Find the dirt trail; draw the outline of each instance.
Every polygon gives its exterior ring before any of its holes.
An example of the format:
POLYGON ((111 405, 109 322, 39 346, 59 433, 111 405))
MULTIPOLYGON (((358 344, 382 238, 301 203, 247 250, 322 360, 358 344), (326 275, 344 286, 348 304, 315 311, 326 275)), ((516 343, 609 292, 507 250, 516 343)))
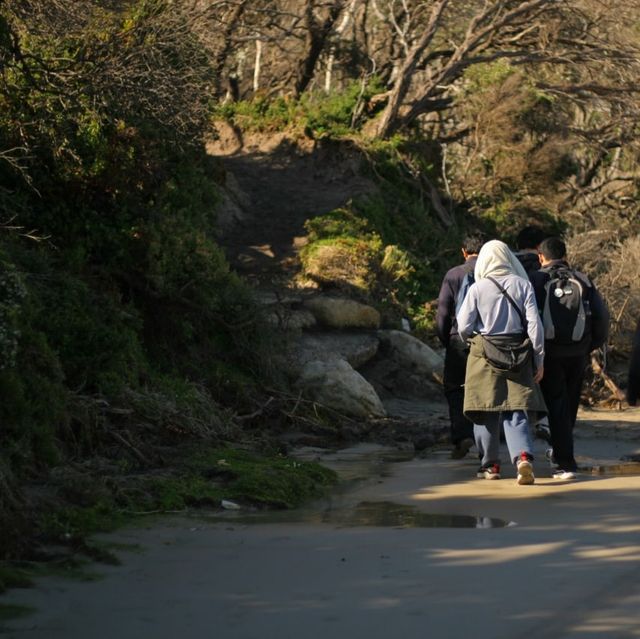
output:
MULTIPOLYGON (((506 469, 502 481, 476 480, 476 459, 451 460, 444 449, 429 456, 383 466, 379 473, 319 506, 304 519, 269 519, 249 525, 237 512, 223 518, 165 519, 148 528, 125 530, 106 538, 114 542, 142 545, 142 553, 125 553, 123 566, 102 568, 103 578, 90 584, 51 578, 41 580, 36 589, 9 591, 4 602, 36 607, 34 614, 5 624, 7 639, 124 639, 216 636, 220 639, 353 638, 385 639, 389 637, 459 639, 481 635, 499 639, 631 639, 640 635, 640 587, 636 573, 640 564, 640 474, 617 473, 585 474, 570 484, 553 480, 544 461, 536 462, 537 480, 534 486, 516 486, 514 469, 506 469)), ((640 409, 618 413, 598 411, 581 414, 577 430, 577 449, 584 463, 600 467, 605 460, 640 452, 640 409)), ((334 462, 349 463, 348 450, 333 455, 334 462)), ((538 440, 536 454, 542 461, 544 443, 538 440)))
POLYGON ((284 134, 254 133, 241 136, 226 125, 220 125, 220 139, 208 143, 207 149, 210 154, 221 159, 227 172, 232 174, 242 194, 244 221, 223 233, 219 241, 225 250, 232 266, 249 279, 256 279, 261 282, 288 277, 297 270, 297 252, 305 242, 304 221, 344 205, 351 199, 374 190, 373 183, 360 175, 361 154, 355 149, 344 144, 316 142, 307 138, 290 139, 284 134))

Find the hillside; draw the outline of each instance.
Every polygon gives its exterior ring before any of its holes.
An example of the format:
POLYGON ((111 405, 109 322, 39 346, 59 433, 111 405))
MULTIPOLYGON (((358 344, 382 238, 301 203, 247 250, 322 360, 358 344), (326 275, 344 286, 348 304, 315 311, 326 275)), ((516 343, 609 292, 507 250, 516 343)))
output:
POLYGON ((239 136, 227 122, 216 122, 218 139, 207 143, 207 153, 222 160, 225 170, 225 188, 227 199, 218 211, 218 239, 233 267, 250 280, 261 279, 270 275, 279 280, 283 274, 294 275, 299 269, 296 251, 303 246, 307 232, 303 226, 307 220, 345 206, 350 200, 374 191, 376 187, 372 181, 363 177, 361 169, 363 157, 355 146, 329 141, 317 142, 304 136, 291 137, 284 133, 266 133, 252 132, 239 136))
MULTIPOLYGON (((439 1, 433 3, 360 0, 193 3, 185 0, 29 0, 0 6, 0 311, 0 518, 0 556, 25 556, 41 544, 78 542, 84 534, 136 513, 219 504, 225 490, 248 503, 293 505, 333 481, 314 465, 299 468, 285 458, 290 434, 328 439, 376 437, 399 426, 384 405, 390 398, 418 397, 427 402, 439 394, 432 305, 444 271, 458 261, 461 236, 477 228, 511 243, 520 227, 533 223, 568 238, 572 260, 593 276, 606 297, 614 319, 607 363, 614 381, 623 386, 630 331, 640 311, 639 134, 636 78, 640 63, 632 1, 609 2, 439 1), (363 391, 347 412, 330 405, 336 394, 315 386, 339 371, 342 388, 363 391)), ((421 436, 419 424, 408 439, 413 446, 421 436)))

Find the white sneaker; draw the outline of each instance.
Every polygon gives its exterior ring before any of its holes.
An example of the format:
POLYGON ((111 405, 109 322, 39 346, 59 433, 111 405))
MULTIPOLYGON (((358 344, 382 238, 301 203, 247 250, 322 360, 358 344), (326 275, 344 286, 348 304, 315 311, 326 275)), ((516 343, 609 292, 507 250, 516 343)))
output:
POLYGON ((535 480, 533 470, 533 466, 530 460, 525 458, 521 458, 517 463, 517 485, 529 485, 534 484, 535 480))
POLYGON ((477 477, 481 479, 494 480, 500 479, 500 468, 499 464, 494 463, 487 466, 482 466, 478 469, 477 473, 477 477))
POLYGON ((569 471, 561 469, 556 469, 558 470, 553 471, 552 478, 561 480, 568 481, 576 479, 576 473, 573 471, 569 471))

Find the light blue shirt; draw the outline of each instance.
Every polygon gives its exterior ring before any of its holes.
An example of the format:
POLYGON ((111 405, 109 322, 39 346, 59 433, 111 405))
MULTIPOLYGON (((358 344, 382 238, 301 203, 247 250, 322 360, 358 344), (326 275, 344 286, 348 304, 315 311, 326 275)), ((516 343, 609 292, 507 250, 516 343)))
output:
POLYGON ((493 278, 503 286, 522 311, 526 321, 526 326, 522 328, 522 322, 514 307, 491 280, 484 278, 475 282, 469 289, 456 317, 460 336, 465 341, 477 333, 491 335, 516 334, 526 331, 533 345, 535 367, 538 368, 542 365, 544 357, 544 333, 536 303, 533 287, 529 281, 516 275, 508 275, 493 278))

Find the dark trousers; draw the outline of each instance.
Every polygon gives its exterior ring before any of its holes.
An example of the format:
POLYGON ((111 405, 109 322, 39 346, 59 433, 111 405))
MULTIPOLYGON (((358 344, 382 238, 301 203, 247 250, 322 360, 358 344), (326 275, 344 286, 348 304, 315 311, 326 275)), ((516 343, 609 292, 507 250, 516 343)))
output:
POLYGON ((544 366, 544 375, 540 385, 547 405, 554 461, 564 470, 575 471, 577 467, 574 455, 573 435, 587 360, 587 353, 575 356, 565 357, 545 357, 544 366))
POLYGON ((454 446, 466 438, 474 439, 473 423, 466 418, 463 413, 464 395, 464 385, 468 352, 466 346, 458 336, 452 336, 450 344, 446 347, 443 380, 444 393, 449 407, 451 439, 454 446))

